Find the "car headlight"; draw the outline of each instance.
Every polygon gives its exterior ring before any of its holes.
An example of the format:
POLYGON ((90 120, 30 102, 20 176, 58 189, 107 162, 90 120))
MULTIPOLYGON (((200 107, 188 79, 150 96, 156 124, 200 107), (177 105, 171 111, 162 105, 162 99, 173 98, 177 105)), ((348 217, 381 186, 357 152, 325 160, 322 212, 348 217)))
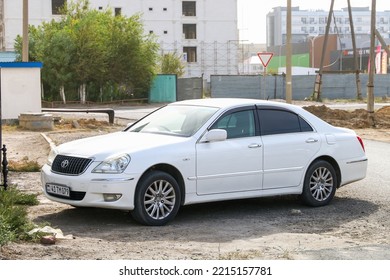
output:
POLYGON ((52 164, 55 158, 58 154, 58 151, 54 148, 52 148, 48 156, 47 163, 47 165, 52 166, 52 164))
POLYGON ((92 172, 95 173, 104 173, 115 174, 124 172, 124 171, 130 162, 131 159, 129 155, 125 154, 122 155, 109 158, 108 158, 99 164, 92 172))

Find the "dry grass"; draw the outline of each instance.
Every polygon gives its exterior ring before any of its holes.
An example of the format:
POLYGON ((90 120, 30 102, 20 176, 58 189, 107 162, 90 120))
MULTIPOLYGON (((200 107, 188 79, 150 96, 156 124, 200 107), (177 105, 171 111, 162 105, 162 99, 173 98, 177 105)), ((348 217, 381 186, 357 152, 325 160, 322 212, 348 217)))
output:
POLYGON ((42 166, 39 165, 37 161, 32 161, 27 158, 29 157, 24 157, 21 161, 17 161, 11 160, 8 162, 8 169, 9 171, 18 172, 39 172, 42 166))

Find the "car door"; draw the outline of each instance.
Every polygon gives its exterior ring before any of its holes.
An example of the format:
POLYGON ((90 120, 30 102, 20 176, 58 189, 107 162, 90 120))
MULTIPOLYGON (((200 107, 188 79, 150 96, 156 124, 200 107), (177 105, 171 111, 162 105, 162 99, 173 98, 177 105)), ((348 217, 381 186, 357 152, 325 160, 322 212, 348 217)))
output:
POLYGON ((264 157, 264 168, 263 189, 268 189, 290 187, 295 187, 300 184, 307 166, 311 161, 320 148, 321 142, 321 138, 307 122, 301 117, 293 112, 280 109, 269 109, 261 108, 258 110, 260 123, 260 129, 262 137, 264 157))
POLYGON ((258 135, 257 122, 254 109, 250 109, 226 113, 215 122, 210 129, 223 129, 227 131, 227 140, 208 143, 198 143, 196 146, 196 163, 197 185, 197 194, 201 195, 238 192, 257 190, 261 189, 262 185, 262 148, 261 137, 258 135))

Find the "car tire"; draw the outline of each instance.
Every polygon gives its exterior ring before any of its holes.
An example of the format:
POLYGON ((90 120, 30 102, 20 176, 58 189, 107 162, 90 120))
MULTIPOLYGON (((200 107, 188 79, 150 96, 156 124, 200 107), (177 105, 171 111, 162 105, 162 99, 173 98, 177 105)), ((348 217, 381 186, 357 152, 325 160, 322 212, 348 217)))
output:
POLYGON ((317 160, 310 165, 306 173, 304 181, 303 190, 301 197, 303 201, 306 205, 317 207, 326 205, 330 203, 334 196, 336 191, 338 179, 334 168, 329 162, 322 160, 317 160))
POLYGON ((153 226, 160 226, 164 225, 173 219, 179 210, 181 198, 181 194, 179 186, 176 180, 168 173, 160 171, 151 171, 141 178, 137 186, 135 197, 135 207, 131 214, 136 221, 144 225, 153 226))

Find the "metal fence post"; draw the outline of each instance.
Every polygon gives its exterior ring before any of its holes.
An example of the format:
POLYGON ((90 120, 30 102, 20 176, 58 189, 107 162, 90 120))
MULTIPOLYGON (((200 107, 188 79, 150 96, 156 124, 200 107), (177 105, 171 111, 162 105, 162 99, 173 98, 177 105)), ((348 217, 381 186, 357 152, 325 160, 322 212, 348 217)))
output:
POLYGON ((4 188, 4 190, 7 190, 8 186, 8 162, 6 154, 7 150, 6 145, 2 145, 4 146, 1 149, 3 158, 2 163, 2 169, 3 181, 2 185, 4 188))

